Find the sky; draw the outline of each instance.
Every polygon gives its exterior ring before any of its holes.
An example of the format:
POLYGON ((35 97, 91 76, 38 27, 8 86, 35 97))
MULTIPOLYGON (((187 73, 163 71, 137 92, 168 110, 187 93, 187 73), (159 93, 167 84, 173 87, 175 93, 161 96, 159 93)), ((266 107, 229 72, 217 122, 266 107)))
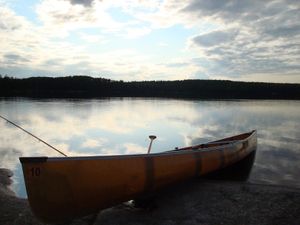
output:
POLYGON ((180 1, 170 0, 62 0, 0 0, 0 74, 16 77, 86 75, 124 81, 202 79, 218 79, 267 82, 300 83, 300 0, 230 0, 226 1, 218 0, 184 0, 180 1))

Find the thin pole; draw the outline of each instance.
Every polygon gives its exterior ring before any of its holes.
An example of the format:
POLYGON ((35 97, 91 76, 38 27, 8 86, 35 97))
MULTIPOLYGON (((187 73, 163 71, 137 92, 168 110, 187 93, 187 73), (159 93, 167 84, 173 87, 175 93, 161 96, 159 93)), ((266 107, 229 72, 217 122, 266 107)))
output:
POLYGON ((33 134, 21 127, 15 123, 0 115, 0 117, 9 123, 20 129, 25 132, 31 136, 35 138, 49 147, 61 154, 66 157, 67 157, 67 155, 61 151, 49 144, 33 134))
POLYGON ((149 154, 151 150, 153 140, 157 137, 155 135, 151 135, 149 136, 150 140, 150 144, 149 145, 147 154, 149 154))

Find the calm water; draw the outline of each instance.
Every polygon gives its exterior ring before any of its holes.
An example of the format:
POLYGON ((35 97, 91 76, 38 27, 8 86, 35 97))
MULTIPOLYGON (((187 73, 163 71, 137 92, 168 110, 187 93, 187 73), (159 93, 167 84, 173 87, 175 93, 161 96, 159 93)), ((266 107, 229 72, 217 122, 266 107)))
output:
MULTIPOLYGON (((71 156, 146 153, 149 142, 148 135, 153 133, 158 137, 153 144, 153 153, 198 143, 205 142, 232 135, 258 129, 258 149, 254 166, 249 179, 253 183, 265 183, 300 187, 300 101, 198 101, 180 100, 146 99, 140 99, 69 100, 32 100, 24 99, 0 100, 0 114, 8 118, 71 156)), ((18 156, 59 156, 56 152, 4 121, 0 120, 0 167, 8 168, 14 171, 14 189, 21 198, 26 196, 25 188, 18 156)))

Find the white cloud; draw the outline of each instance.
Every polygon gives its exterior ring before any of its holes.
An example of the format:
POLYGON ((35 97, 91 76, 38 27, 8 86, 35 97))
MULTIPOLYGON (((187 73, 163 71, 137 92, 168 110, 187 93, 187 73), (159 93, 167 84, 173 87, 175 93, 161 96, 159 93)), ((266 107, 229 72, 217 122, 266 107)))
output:
POLYGON ((123 146, 124 146, 126 150, 125 149, 125 154, 142 154, 147 152, 147 147, 149 146, 141 146, 134 143, 124 143, 123 146))
POLYGON ((43 23, 46 28, 56 32, 60 32, 64 31, 67 32, 83 28, 99 28, 102 32, 111 33, 117 35, 130 35, 135 32, 138 36, 146 34, 152 31, 148 28, 142 28, 135 26, 141 24, 137 21, 132 19, 128 21, 123 21, 121 22, 115 19, 113 15, 108 11, 116 7, 120 10, 120 6, 115 3, 107 1, 95 1, 91 4, 92 1, 76 1, 74 5, 75 1, 57 0, 44 0, 36 7, 36 11, 40 19, 43 23), (81 2, 84 4, 79 4, 81 2))
POLYGON ((0 69, 1 73, 30 76, 35 75, 53 75, 86 74, 96 76, 100 74, 108 78, 128 80, 167 79, 172 80, 176 79, 197 78, 207 76, 212 78, 221 77, 227 77, 231 79, 250 79, 259 80, 263 77, 267 78, 275 74, 282 74, 289 81, 297 81, 300 74, 299 62, 300 58, 300 25, 300 5, 298 1, 280 0, 266 2, 262 1, 243 1, 233 0, 222 2, 215 0, 210 1, 200 0, 186 0, 178 2, 173 0, 157 1, 144 1, 134 0, 126 1, 70 0, 41 0, 34 7, 37 17, 34 23, 19 15, 7 4, 1 4, 0 9, 0 69), (170 42, 158 38, 153 45, 165 46, 160 55, 155 52, 144 52, 142 42, 143 38, 155 31, 171 31, 174 25, 182 25, 191 36, 185 41, 189 47, 188 53, 184 52, 177 46, 172 46, 172 40, 177 38, 176 33, 170 42), (173 57, 163 57, 163 53, 172 49, 173 57), (181 66, 169 66, 178 62, 181 66))
POLYGON ((98 138, 96 139, 86 139, 81 145, 82 148, 99 148, 108 141, 106 139, 102 138, 98 138))
POLYGON ((150 33, 151 31, 151 29, 149 28, 143 27, 141 28, 129 28, 127 29, 127 33, 125 37, 130 38, 136 38, 142 36, 143 36, 150 33))
POLYGON ((4 6, 0 6, 0 18, 2 18, 0 21, 0 30, 8 32, 17 30, 25 26, 26 26, 26 21, 21 17, 16 15, 15 13, 4 6))
POLYGON ((67 1, 61 0, 43 0, 40 4, 36 6, 36 12, 39 18, 46 26, 61 27, 68 30, 71 29, 75 29, 79 27, 89 26, 93 25, 97 22, 97 18, 94 15, 94 9, 87 9, 82 5, 78 4, 74 4, 74 5, 67 1))
POLYGON ((90 43, 105 43, 109 40, 104 39, 106 38, 100 35, 94 35, 86 34, 82 32, 79 34, 81 39, 90 43))

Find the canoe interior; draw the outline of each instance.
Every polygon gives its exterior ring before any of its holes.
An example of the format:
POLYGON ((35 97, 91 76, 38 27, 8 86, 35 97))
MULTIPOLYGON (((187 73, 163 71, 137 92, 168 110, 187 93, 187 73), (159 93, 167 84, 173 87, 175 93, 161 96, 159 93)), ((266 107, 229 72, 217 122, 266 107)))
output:
POLYGON ((256 132, 255 130, 250 132, 241 134, 234 136, 222 139, 216 141, 210 142, 203 144, 192 146, 190 146, 182 148, 176 149, 179 150, 185 150, 200 149, 204 149, 210 147, 214 147, 218 146, 225 145, 238 141, 246 140, 249 137, 253 134, 256 134, 256 132))
POLYGON ((185 148, 158 153, 134 155, 104 156, 70 157, 26 157, 20 158, 22 166, 27 193, 30 205, 36 216, 45 222, 55 222, 62 221, 98 212, 100 210, 144 195, 158 190, 166 186, 194 177, 205 175, 232 165, 242 160, 256 150, 257 138, 255 130, 247 133, 227 138, 201 145, 192 146, 185 148))

